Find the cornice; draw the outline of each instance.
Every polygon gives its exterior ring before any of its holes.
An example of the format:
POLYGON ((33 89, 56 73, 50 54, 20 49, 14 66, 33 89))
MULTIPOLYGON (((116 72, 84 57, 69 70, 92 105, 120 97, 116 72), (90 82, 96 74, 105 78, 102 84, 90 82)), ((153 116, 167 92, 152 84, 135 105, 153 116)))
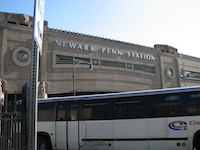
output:
POLYGON ((53 32, 55 32, 65 34, 78 36, 82 37, 86 37, 88 38, 101 40, 111 42, 118 43, 130 46, 133 46, 138 49, 144 49, 142 50, 146 49, 155 51, 155 49, 151 47, 140 45, 136 44, 123 41, 122 41, 111 39, 106 38, 97 36, 90 35, 81 33, 73 32, 60 29, 50 28, 48 28, 48 31, 53 32))
MULTIPOLYGON (((25 14, 14 13, 6 12, 0 12, 0 23, 5 24, 10 23, 8 24, 12 24, 27 26, 32 27, 33 25, 33 17, 25 14)), ((44 26, 48 26, 48 22, 46 21, 44 21, 44 26)))

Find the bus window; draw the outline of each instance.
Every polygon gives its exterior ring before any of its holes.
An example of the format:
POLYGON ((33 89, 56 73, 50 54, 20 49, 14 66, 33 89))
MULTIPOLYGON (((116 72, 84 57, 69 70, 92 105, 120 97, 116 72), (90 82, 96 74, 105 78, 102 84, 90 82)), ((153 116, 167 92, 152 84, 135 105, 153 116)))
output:
POLYGON ((71 121, 75 121, 78 120, 78 104, 71 104, 70 107, 69 118, 70 116, 69 120, 71 121))
POLYGON ((148 109, 148 113, 149 117, 153 117, 168 116, 175 116, 182 115, 183 113, 183 107, 181 99, 179 94, 168 94, 166 95, 157 95, 149 96, 147 97, 148 109))
POLYGON ((196 92, 192 93, 189 93, 187 96, 187 113, 190 114, 199 114, 200 112, 200 93, 196 92))
POLYGON ((67 114, 66 116, 67 108, 67 103, 65 102, 59 102, 57 105, 57 119, 55 120, 60 121, 66 121, 66 120, 67 116, 66 118, 67 114))
POLYGON ((95 119, 107 119, 109 117, 108 112, 108 102, 104 100, 94 100, 90 101, 85 101, 83 107, 84 115, 84 119, 88 120, 92 119, 90 120, 95 119))
POLYGON ((53 103, 39 103, 38 108, 38 121, 55 121, 55 103, 51 102, 53 103))
POLYGON ((119 118, 123 119, 128 118, 136 118, 145 117, 145 103, 144 98, 146 97, 123 97, 115 101, 114 108, 114 118, 119 118))

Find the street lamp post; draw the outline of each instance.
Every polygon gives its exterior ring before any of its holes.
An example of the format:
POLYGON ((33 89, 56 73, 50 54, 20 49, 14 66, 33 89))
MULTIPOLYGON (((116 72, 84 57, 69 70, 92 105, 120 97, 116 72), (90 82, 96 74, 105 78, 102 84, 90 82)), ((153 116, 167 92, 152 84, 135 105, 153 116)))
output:
POLYGON ((183 69, 183 73, 179 76, 184 79, 185 88, 187 86, 186 81, 185 69, 185 65, 182 59, 182 55, 180 55, 180 60, 181 58, 183 69))
POLYGON ((73 58, 73 95, 76 96, 75 82, 75 78, 76 68, 79 64, 86 64, 90 66, 90 71, 94 70, 93 69, 93 65, 89 62, 86 61, 73 58))

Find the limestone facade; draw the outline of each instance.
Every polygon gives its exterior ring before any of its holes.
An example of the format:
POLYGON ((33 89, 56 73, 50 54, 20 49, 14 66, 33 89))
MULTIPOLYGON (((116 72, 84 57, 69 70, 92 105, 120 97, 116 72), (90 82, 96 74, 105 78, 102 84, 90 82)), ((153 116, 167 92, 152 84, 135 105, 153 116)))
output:
MULTIPOLYGON (((85 93, 95 93, 116 92, 127 91, 146 90, 188 86, 197 86, 200 82, 200 59, 186 55, 180 54, 176 48, 167 45, 155 44, 154 47, 149 47, 120 41, 94 36, 67 31, 50 28, 48 26, 48 22, 45 20, 44 27, 44 31, 42 55, 40 57, 39 81, 46 88, 46 92, 50 95, 57 94, 57 95, 74 93, 78 94, 85 93), (94 68, 91 71, 90 67, 94 68)), ((3 90, 12 93, 16 90, 20 95, 22 86, 26 83, 30 82, 30 78, 32 39, 32 17, 24 14, 19 14, 0 12, 0 79, 7 82, 3 86, 3 90)))

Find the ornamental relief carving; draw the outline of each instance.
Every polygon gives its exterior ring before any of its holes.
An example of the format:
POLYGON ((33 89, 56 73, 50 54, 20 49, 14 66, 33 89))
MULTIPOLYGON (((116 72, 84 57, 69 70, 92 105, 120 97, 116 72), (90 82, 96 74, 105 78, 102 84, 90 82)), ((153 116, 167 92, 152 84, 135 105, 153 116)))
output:
POLYGON ((31 21, 31 17, 27 15, 23 14, 19 14, 9 13, 4 13, 0 12, 0 19, 3 20, 1 19, 9 20, 13 22, 19 23, 20 24, 24 24, 28 25, 32 23, 31 21))

